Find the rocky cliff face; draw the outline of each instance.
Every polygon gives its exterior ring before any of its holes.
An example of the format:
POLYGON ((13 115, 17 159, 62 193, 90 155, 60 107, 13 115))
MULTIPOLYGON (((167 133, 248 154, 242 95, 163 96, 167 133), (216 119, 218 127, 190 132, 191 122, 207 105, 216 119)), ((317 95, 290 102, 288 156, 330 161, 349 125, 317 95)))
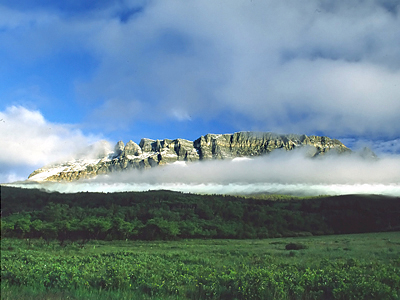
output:
POLYGON ((308 147, 308 153, 312 156, 317 156, 332 151, 339 153, 352 152, 338 140, 322 136, 290 135, 279 135, 271 133, 243 132, 238 132, 233 134, 208 134, 197 139, 194 142, 182 139, 169 140, 169 139, 160 140, 142 139, 139 145, 130 140, 126 145, 120 140, 117 144, 113 152, 103 157, 89 161, 85 160, 78 160, 42 168, 35 171, 29 176, 29 180, 66 181, 77 180, 81 178, 88 178, 107 173, 131 169, 143 169, 180 161, 192 161, 216 159, 232 159, 236 157, 248 157, 264 155, 277 149, 291 150, 301 147, 308 147))

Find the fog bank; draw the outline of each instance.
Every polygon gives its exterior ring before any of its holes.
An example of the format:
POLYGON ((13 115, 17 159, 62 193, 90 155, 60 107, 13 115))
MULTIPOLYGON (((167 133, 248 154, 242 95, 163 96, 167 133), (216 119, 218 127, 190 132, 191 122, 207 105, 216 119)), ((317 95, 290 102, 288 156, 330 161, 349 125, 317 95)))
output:
POLYGON ((400 159, 397 155, 378 159, 366 159, 353 155, 344 156, 330 155, 324 157, 311 159, 304 156, 303 151, 285 152, 276 151, 266 156, 249 159, 222 160, 190 163, 180 162, 145 170, 132 170, 101 176, 88 180, 81 180, 74 182, 46 183, 15 183, 16 186, 43 188, 50 191, 71 192, 80 192, 84 191, 97 192, 142 191, 162 189, 194 193, 233 194, 270 193, 304 195, 317 195, 326 194, 330 195, 349 194, 376 194, 400 196, 400 159))

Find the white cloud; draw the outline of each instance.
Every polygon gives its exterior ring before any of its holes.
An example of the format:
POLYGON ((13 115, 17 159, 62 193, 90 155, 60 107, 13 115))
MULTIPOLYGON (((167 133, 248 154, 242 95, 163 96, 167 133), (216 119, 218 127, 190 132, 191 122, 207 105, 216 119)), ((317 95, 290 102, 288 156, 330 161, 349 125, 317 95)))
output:
MULTIPOLYGON (((48 122, 39 111, 29 110, 20 106, 12 106, 0 113, 0 134, 1 138, 0 157, 0 164, 2 168, 1 180, 9 181, 16 178, 26 177, 30 174, 16 173, 16 169, 22 172, 26 172, 28 167, 31 167, 31 172, 36 168, 61 159, 67 159, 75 155, 91 144, 97 142, 100 137, 96 136, 86 136, 78 129, 71 125, 63 124, 59 124, 48 122)), ((97 152, 96 146, 92 149, 97 152)))
POLYGON ((333 135, 354 134, 364 134, 396 136, 400 130, 396 112, 400 110, 400 56, 400 41, 394 37, 400 34, 400 19, 386 10, 376 1, 342 3, 329 6, 319 1, 301 3, 294 1, 234 1, 210 2, 155 1, 137 18, 125 24, 111 19, 88 42, 103 58, 100 67, 91 82, 80 85, 87 93, 99 97, 99 90, 110 102, 113 96, 130 101, 134 98, 153 108, 142 113, 141 118, 167 119, 176 116, 165 111, 183 111, 185 116, 204 117, 216 116, 224 111, 232 112, 237 117, 243 117, 259 127, 281 131, 311 132, 321 130, 333 135), (139 88, 144 97, 137 97, 139 88), (119 88, 112 88, 115 82, 119 88))
POLYGON ((89 81, 76 81, 76 87, 81 101, 86 100, 95 108, 88 120, 99 127, 103 125, 98 116, 106 116, 111 124, 122 129, 127 123, 119 121, 131 112, 141 111, 132 117, 136 120, 167 121, 171 119, 191 120, 200 119, 212 120, 222 114, 228 117, 223 121, 239 130, 253 128, 283 132, 311 133, 321 131, 333 136, 357 134, 398 138, 400 127, 396 113, 400 108, 400 39, 400 21, 398 7, 377 0, 332 2, 315 0, 301 3, 297 1, 189 1, 149 1, 140 12, 122 22, 118 12, 127 5, 132 8, 135 4, 114 4, 83 16, 65 17, 56 10, 28 11, 23 12, 2 8, 0 14, 4 16, 2 26, 7 29, 0 34, 1 47, 16 59, 25 57, 34 59, 62 51, 85 51, 93 55, 99 64, 89 81))

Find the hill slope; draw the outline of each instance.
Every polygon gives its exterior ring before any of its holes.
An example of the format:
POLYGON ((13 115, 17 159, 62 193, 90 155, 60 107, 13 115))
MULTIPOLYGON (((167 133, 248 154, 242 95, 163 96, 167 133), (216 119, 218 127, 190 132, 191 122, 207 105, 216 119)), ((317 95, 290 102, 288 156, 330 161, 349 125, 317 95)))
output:
POLYGON ((52 239, 67 240, 90 239, 142 239, 146 240, 161 239, 192 238, 262 238, 286 236, 316 235, 371 232, 400 230, 400 197, 355 195, 311 198, 303 198, 273 195, 266 199, 259 199, 217 195, 200 195, 166 191, 111 193, 79 193, 71 194, 47 193, 39 190, 2 187, 2 236, 52 239))

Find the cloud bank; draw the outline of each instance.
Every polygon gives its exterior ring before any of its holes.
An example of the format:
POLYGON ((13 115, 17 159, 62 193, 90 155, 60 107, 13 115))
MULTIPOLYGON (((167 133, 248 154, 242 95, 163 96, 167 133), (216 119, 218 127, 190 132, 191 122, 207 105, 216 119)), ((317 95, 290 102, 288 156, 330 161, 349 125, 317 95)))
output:
POLYGON ((58 124, 47 121, 39 111, 32 110, 19 106, 10 106, 4 111, 0 113, 0 134, 1 138, 0 157, 0 165, 1 169, 0 178, 0 182, 9 182, 26 179, 30 172, 37 168, 56 161, 65 160, 82 155, 81 153, 85 153, 85 155, 95 155, 108 147, 107 142, 99 142, 100 136, 86 136, 78 129, 71 125, 63 124, 58 124))
POLYGON ((218 120, 238 130, 253 130, 304 133, 323 132, 327 135, 342 136, 362 135, 372 137, 398 138, 400 130, 398 115, 400 108, 400 22, 398 2, 389 0, 347 1, 259 1, 211 1, 158 0, 154 1, 110 1, 95 7, 80 5, 53 4, 30 10, 18 9, 18 5, 0 6, 1 33, 0 40, 3 55, 21 63, 40 61, 53 54, 78 53, 88 54, 96 63, 89 75, 74 81, 77 99, 95 108, 87 111, 87 124, 116 131, 140 122, 166 124, 172 120, 183 122, 189 127, 198 120, 218 120))
POLYGON ((235 1, 184 3, 178 0, 168 3, 156 1, 139 16, 123 24, 114 22, 112 27, 100 32, 98 37, 92 41, 105 57, 92 80, 79 86, 90 94, 97 91, 111 98, 126 99, 137 98, 136 89, 158 91, 155 100, 138 101, 151 108, 150 114, 136 115, 137 118, 167 119, 177 117, 175 111, 181 111, 180 115, 217 117, 222 113, 231 113, 235 118, 239 117, 253 120, 253 125, 284 132, 308 132, 318 130, 336 135, 353 134, 367 134, 397 136, 400 130, 396 112, 400 110, 400 59, 394 51, 400 50, 400 41, 392 39, 400 33, 399 18, 375 1, 364 3, 353 1, 330 6, 318 1, 311 1, 306 4, 293 1, 235 1), (110 73, 117 78, 115 86, 105 85, 110 73), (106 43, 107 37, 113 38, 112 43, 106 43), (137 87, 127 87, 133 83, 137 87))

